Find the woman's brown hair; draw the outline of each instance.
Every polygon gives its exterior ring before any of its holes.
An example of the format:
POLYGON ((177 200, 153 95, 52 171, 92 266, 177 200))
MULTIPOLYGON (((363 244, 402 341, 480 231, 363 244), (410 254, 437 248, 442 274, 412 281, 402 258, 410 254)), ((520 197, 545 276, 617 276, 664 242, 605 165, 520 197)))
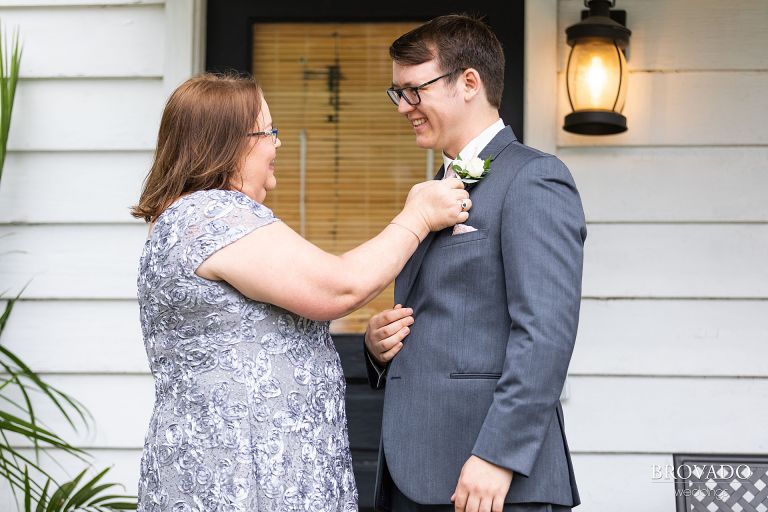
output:
POLYGON ((149 222, 155 221, 162 211, 180 196, 200 190, 219 189, 231 189, 231 182, 237 173, 248 146, 247 132, 251 132, 256 124, 260 111, 262 95, 259 86, 252 78, 234 75, 223 75, 207 73, 189 79, 176 89, 167 102, 161 119, 154 161, 145 179, 139 203, 131 208, 131 215, 149 222))

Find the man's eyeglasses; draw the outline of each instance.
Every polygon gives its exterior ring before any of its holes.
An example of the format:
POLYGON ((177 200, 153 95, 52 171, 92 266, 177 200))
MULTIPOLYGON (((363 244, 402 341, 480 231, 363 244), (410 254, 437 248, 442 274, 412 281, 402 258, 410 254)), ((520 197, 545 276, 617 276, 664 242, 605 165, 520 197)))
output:
POLYGON ((397 88, 391 87, 386 91, 389 98, 396 106, 399 106, 400 98, 404 99, 409 105, 414 106, 419 104, 421 100, 418 91, 436 82, 441 79, 449 76, 455 72, 454 70, 422 84, 414 87, 397 88))
POLYGON ((278 128, 274 128, 271 130, 254 132, 250 132, 246 133, 246 136, 250 137, 254 136, 258 137, 259 136, 271 136, 273 141, 273 145, 277 143, 278 133, 278 128))

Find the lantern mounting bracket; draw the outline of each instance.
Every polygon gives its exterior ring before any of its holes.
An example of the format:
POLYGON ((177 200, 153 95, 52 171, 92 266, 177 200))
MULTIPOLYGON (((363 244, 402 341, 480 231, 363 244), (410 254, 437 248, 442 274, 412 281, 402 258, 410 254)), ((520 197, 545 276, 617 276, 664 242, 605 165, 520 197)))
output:
MULTIPOLYGON (((611 10, 609 14, 610 18, 623 26, 627 27, 626 18, 626 10, 611 10)), ((585 9, 581 11, 581 20, 585 20, 590 14, 590 11, 585 9)))

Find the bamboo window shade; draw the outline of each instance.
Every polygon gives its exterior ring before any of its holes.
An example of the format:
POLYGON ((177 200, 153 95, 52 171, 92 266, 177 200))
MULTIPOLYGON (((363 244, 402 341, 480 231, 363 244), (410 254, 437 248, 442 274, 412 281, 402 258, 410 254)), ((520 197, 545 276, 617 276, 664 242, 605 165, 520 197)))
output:
MULTIPOLYGON (((411 186, 433 172, 428 166, 428 152, 417 147, 411 127, 386 96, 385 90, 391 83, 392 66, 387 49, 394 39, 416 26, 415 23, 256 23, 253 27, 253 73, 263 90, 282 143, 276 163, 277 189, 269 193, 265 202, 281 219, 311 242, 330 253, 341 254, 378 234, 400 210, 411 186), (302 181, 302 160, 305 164, 302 181)), ((331 324, 333 333, 363 333, 370 316, 393 305, 393 289, 392 285, 364 308, 331 324)))

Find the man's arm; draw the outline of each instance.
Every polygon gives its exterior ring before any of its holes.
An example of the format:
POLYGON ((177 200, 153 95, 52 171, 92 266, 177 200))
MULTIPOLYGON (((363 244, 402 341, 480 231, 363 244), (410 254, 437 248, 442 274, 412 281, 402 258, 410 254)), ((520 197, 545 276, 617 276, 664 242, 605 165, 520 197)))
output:
POLYGON ((565 379, 575 340, 580 306, 583 248, 586 230, 580 198, 567 168, 553 156, 543 156, 528 162, 511 184, 503 205, 501 240, 510 327, 502 375, 497 384, 493 400, 469 459, 463 468, 453 498, 457 510, 484 510, 501 511, 514 473, 529 476, 554 416, 565 379))
POLYGON ((580 305, 584 242, 586 230, 581 201, 568 169, 554 156, 542 156, 527 163, 510 186, 503 207, 501 234, 502 256, 506 285, 508 309, 511 323, 502 375, 497 384, 492 404, 487 414, 472 453, 482 459, 526 476, 530 474, 556 411, 556 407, 564 384, 576 337, 580 305))
POLYGON ((402 341, 410 332, 409 326, 413 324, 412 309, 404 308, 399 304, 392 309, 383 311, 372 317, 369 321, 365 334, 364 353, 369 383, 373 389, 382 389, 386 382, 385 378, 388 364, 400 350, 403 346, 402 341))

